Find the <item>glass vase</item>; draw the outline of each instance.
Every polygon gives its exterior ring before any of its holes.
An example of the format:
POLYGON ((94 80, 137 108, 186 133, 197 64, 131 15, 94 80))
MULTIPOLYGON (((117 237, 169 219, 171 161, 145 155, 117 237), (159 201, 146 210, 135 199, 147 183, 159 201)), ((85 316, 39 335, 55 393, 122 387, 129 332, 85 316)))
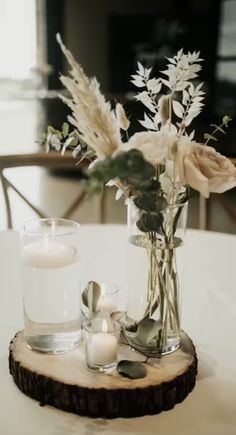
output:
POLYGON ((49 218, 30 221, 24 224, 21 234, 21 265, 22 277, 21 281, 23 297, 24 315, 24 335, 27 346, 36 351, 47 353, 63 353, 71 350, 78 346, 81 336, 81 310, 79 284, 80 275, 79 258, 79 225, 75 222, 57 218, 49 218))
POLYGON ((136 208, 133 203, 129 201, 128 208, 128 229, 129 233, 128 256, 128 285, 127 318, 125 330, 126 339, 132 347, 148 356, 157 357, 177 350, 180 344, 181 320, 181 283, 183 256, 183 243, 186 226, 188 202, 168 206, 157 215, 150 213, 152 221, 140 231, 140 218, 143 213, 140 209, 136 208), (155 225, 155 220, 159 220, 159 224, 155 225))

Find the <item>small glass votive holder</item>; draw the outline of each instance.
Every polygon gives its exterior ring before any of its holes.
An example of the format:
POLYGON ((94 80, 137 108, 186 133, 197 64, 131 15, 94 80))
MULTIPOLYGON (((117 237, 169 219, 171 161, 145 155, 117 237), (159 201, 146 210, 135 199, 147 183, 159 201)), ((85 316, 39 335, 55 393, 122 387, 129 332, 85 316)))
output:
POLYGON ((118 352, 118 348, 120 333, 120 326, 117 322, 113 321, 109 318, 100 317, 98 314, 97 316, 91 319, 84 322, 83 327, 86 351, 85 353, 86 357, 86 363, 88 368, 95 371, 105 372, 109 372, 113 371, 116 367, 117 363, 118 352))
POLYGON ((81 306, 82 312, 85 318, 85 319, 89 319, 96 314, 101 311, 105 317, 118 310, 118 306, 119 294, 119 288, 115 284, 106 282, 102 283, 91 281, 87 285, 86 289, 87 293, 86 298, 83 298, 83 291, 81 295, 82 297, 81 306), (96 284, 96 288, 100 288, 100 294, 95 305, 94 306, 94 301, 93 284, 96 284), (86 300, 86 305, 84 304, 84 300, 86 300))
POLYGON ((97 303, 97 311, 101 311, 102 310, 111 313, 118 310, 117 309, 118 303, 119 287, 112 283, 102 283, 100 284, 101 290, 101 294, 99 299, 97 303))

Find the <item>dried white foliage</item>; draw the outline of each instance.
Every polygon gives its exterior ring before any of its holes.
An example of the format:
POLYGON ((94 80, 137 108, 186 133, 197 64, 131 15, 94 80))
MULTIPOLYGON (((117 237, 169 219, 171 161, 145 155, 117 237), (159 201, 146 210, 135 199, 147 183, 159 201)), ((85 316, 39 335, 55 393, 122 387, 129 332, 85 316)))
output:
POLYGON ((90 79, 86 76, 81 67, 75 60, 70 52, 64 45, 59 35, 57 35, 57 39, 60 46, 71 67, 70 76, 61 76, 60 79, 71 95, 72 99, 61 96, 59 97, 72 109, 72 115, 69 120, 78 130, 83 141, 96 152, 97 158, 103 158, 111 155, 120 147, 121 139, 119 126, 114 112, 111 108, 110 103, 106 101, 99 88, 99 84, 95 78, 90 79))
POLYGON ((155 105, 150 97, 149 93, 146 91, 144 91, 140 93, 135 97, 138 102, 139 100, 143 104, 153 113, 157 112, 156 111, 155 105))
POLYGON ((187 135, 186 129, 191 123, 194 118, 200 114, 203 106, 204 93, 202 90, 202 82, 195 87, 191 81, 197 78, 202 65, 198 64, 203 60, 199 57, 201 52, 196 52, 184 54, 182 49, 172 58, 167 58, 168 62, 167 69, 161 72, 166 78, 150 78, 151 70, 138 63, 138 69, 133 77, 132 83, 143 90, 135 96, 136 100, 140 101, 149 109, 149 113, 144 113, 144 120, 140 120, 141 125, 147 129, 157 131, 163 131, 178 135, 178 137, 187 135), (163 86, 167 88, 164 95, 158 96, 163 86), (172 121, 172 115, 176 116, 178 119, 175 126, 172 121))

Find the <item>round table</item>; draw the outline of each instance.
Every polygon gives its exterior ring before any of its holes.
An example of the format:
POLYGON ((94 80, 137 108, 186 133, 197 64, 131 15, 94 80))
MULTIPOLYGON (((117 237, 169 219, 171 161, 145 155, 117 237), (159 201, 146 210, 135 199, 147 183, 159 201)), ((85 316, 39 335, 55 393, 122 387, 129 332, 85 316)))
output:
MULTIPOLYGON (((0 232, 0 266, 1 288, 0 321, 0 433, 8 435, 73 435, 77 434, 94 435, 102 432, 108 435, 139 434, 178 435, 235 435, 236 431, 236 277, 235 269, 236 236, 195 230, 188 230, 186 237, 183 291, 183 327, 192 338, 196 346, 199 360, 199 372, 196 387, 186 400, 170 411, 158 415, 127 419, 104 420, 100 419, 91 419, 71 414, 49 407, 40 407, 38 403, 23 395, 16 387, 8 370, 8 345, 15 332, 23 327, 22 303, 20 285, 19 250, 18 234, 14 232, 0 232)), ((120 289, 120 304, 123 308, 125 304, 127 259, 126 254, 127 235, 125 225, 85 225, 81 227, 80 240, 81 278, 85 281, 91 279, 117 283, 120 289)))

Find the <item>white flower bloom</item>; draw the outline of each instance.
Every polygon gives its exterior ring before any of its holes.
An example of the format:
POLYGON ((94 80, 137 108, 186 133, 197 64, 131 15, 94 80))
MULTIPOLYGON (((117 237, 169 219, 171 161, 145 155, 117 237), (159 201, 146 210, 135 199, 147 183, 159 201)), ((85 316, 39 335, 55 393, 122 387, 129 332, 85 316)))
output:
POLYGON ((164 133, 158 132, 141 132, 139 133, 135 133, 126 144, 124 144, 123 150, 127 151, 133 148, 140 150, 142 152, 145 159, 154 165, 159 164, 164 164, 170 150, 176 142, 176 137, 164 133))
POLYGON ((209 198, 210 192, 221 193, 236 186, 236 169, 232 162, 224 156, 219 153, 213 148, 208 146, 204 146, 195 142, 191 142, 188 144, 179 144, 176 156, 176 162, 182 184, 188 184, 193 188, 201 193, 204 197, 209 198))

